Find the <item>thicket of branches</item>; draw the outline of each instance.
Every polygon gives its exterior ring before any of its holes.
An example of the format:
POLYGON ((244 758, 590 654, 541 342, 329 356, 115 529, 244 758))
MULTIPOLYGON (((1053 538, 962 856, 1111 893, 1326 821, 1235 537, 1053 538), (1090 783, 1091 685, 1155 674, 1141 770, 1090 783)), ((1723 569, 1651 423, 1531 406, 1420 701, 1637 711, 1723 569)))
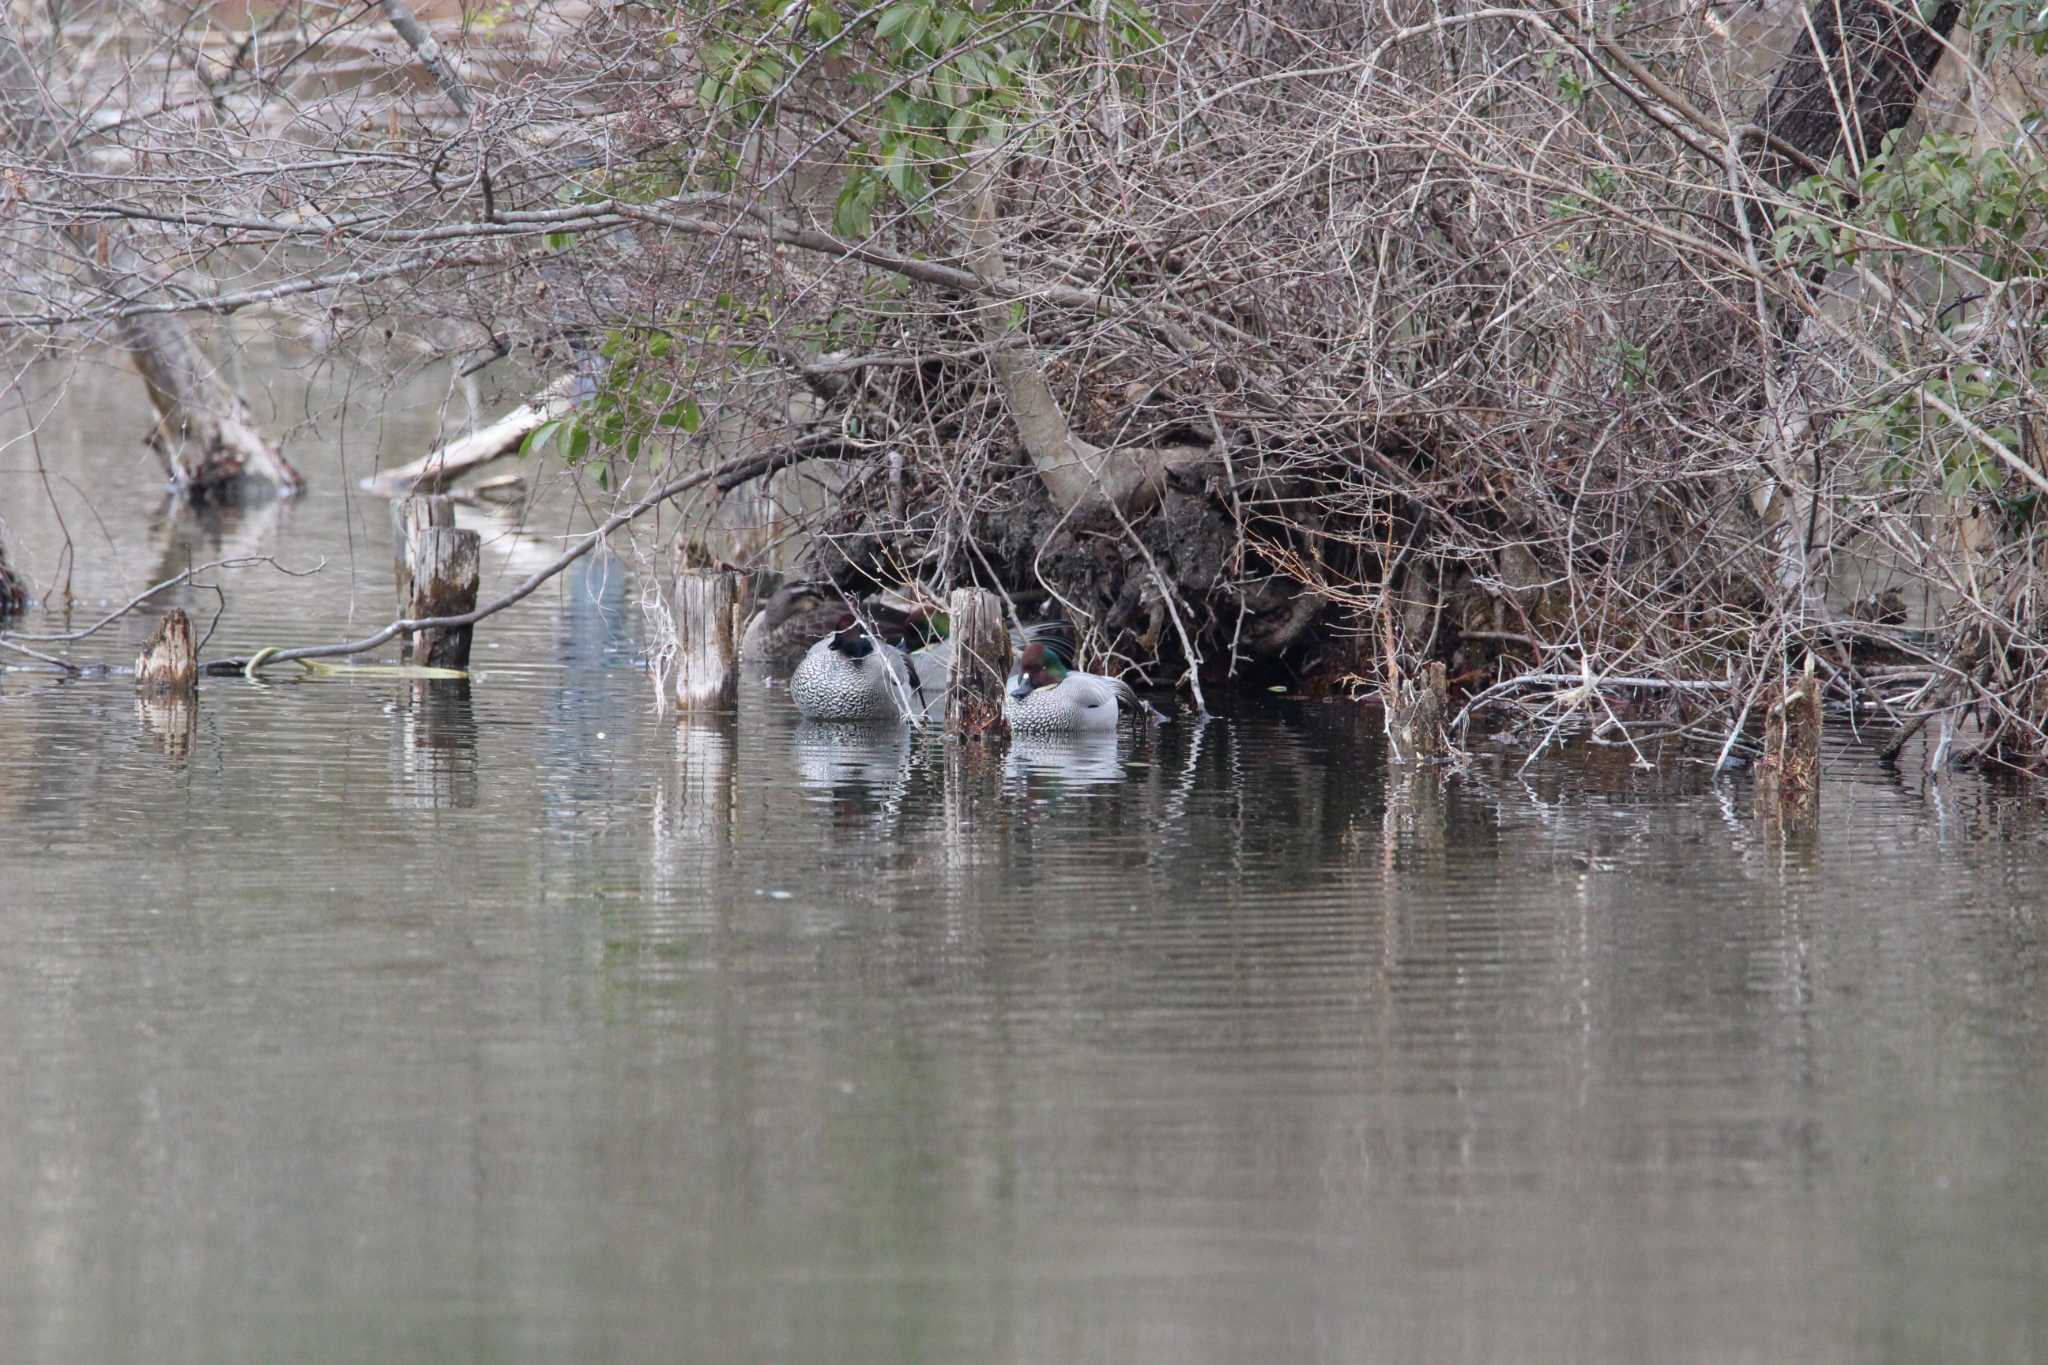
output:
POLYGON ((12 143, 0 172, 1 325, 55 345, 95 344, 136 316, 224 315, 332 343, 396 339, 463 372, 508 355, 581 380, 582 403, 526 443, 643 489, 665 464, 749 458, 752 480, 727 479, 715 550, 840 579, 984 583, 1074 615, 1103 657, 1152 672, 1371 681, 1440 658, 1473 693, 1614 725, 1726 735, 1768 681, 1813 655, 1835 698, 1913 729, 1929 718, 2016 762, 2047 750, 2048 675, 2035 569, 2048 205, 2037 134, 2039 26, 2010 4, 1544 7, 1241 1, 1153 8, 1001 0, 494 7, 423 19, 391 0, 377 6, 294 3, 254 23, 168 6, 13 13, 6 36, 33 66, 64 153, 12 143), (151 287, 122 286, 118 247, 151 287))

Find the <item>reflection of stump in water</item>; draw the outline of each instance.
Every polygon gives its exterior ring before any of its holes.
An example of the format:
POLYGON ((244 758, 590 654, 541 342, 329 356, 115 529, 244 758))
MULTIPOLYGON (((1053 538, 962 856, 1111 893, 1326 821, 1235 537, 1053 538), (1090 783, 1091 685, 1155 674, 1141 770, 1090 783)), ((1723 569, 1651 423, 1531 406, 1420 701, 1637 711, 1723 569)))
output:
POLYGON ((177 761, 189 756, 196 730, 196 683, 198 674, 196 650, 189 619, 182 610, 174 609, 160 620, 136 663, 138 699, 137 714, 144 735, 159 752, 177 761))
POLYGON ((182 761, 189 757, 196 736, 197 716, 196 693, 159 692, 137 695, 136 712, 142 734, 156 751, 175 761, 182 761))
POLYGON ((468 809, 477 806, 480 788, 477 759, 477 728, 472 707, 469 679, 412 682, 404 685, 399 695, 393 736, 394 774, 402 780, 394 785, 394 801, 405 809, 468 809))
POLYGON ((675 721, 673 759, 657 783, 653 811, 653 851, 658 866, 666 868, 686 851, 695 856, 729 853, 734 819, 734 722, 732 716, 684 715, 675 721))
POLYGON ((1443 771, 1437 767, 1420 767, 1400 773, 1388 786, 1386 808, 1382 818, 1381 870, 1390 880, 1402 872, 1437 875, 1443 867, 1448 844, 1443 771))

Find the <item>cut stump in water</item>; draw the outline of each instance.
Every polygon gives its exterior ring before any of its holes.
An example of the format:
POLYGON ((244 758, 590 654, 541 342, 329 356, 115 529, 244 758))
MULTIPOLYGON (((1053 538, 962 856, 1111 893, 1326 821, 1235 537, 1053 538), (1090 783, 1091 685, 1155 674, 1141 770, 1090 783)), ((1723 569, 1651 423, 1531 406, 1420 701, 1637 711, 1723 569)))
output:
POLYGON ((1765 815, 1811 815, 1817 808, 1820 779, 1819 751, 1822 719, 1819 681, 1813 674, 1810 663, 1804 675, 1787 686, 1765 713, 1764 752, 1756 767, 1755 805, 1758 812, 1765 815))
POLYGON ((1414 680, 1405 679, 1394 665, 1381 694, 1386 715, 1386 732, 1396 761, 1404 764, 1437 761, 1450 757, 1451 745, 1444 725, 1449 708, 1447 674, 1444 663, 1433 661, 1425 665, 1414 680))
POLYGON ((1003 738, 1008 735, 1004 711, 1004 692, 1011 666, 1011 640, 999 596, 991 592, 971 588, 954 590, 949 601, 949 634, 953 658, 946 700, 946 721, 948 733, 971 738, 1003 738))
MULTIPOLYGON (((426 530, 438 528, 450 529, 454 527, 454 507, 451 498, 441 495, 422 495, 394 502, 391 507, 396 605, 401 615, 409 615, 413 581, 413 561, 419 536, 426 530)), ((408 640, 406 647, 408 654, 411 646, 408 640)))
POLYGON ((4 544, 0 544, 0 618, 25 609, 28 603, 28 595, 25 586, 9 567, 4 544))
POLYGON ((160 620, 136 663, 137 685, 139 691, 146 693, 191 693, 195 687, 198 675, 197 655, 189 619, 181 609, 174 609, 160 620))
MULTIPOLYGON (((474 531, 429 525, 414 532, 407 600, 399 608, 406 619, 460 616, 475 611, 480 579, 480 535, 474 531)), ((473 625, 425 628, 414 633, 408 649, 414 662, 423 666, 456 669, 468 668, 473 625)))
POLYGON ((728 570, 684 568, 677 572, 674 605, 678 645, 674 690, 679 710, 700 712, 730 710, 736 704, 739 678, 738 646, 746 600, 742 575, 728 570))

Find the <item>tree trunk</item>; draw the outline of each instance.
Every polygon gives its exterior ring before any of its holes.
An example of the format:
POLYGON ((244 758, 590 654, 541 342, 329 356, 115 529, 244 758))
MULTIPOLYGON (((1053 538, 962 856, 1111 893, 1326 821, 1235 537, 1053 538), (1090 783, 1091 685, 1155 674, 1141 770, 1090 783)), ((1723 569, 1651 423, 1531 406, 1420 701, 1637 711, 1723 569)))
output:
POLYGON ((1164 491, 1166 469, 1174 463, 1203 458, 1206 452, 1190 448, 1100 448, 1074 432, 1047 379, 1042 356, 1031 346, 1010 311, 1023 305, 1002 302, 1006 272, 996 222, 995 189, 1001 162, 992 154, 965 175, 961 201, 968 259, 974 274, 992 294, 975 309, 980 331, 989 344, 997 385, 1017 426, 1022 444, 1049 495, 1062 512, 1071 512, 1095 499, 1113 504, 1129 515, 1149 508, 1164 491))
MULTIPOLYGON (((160 418, 147 439, 158 453, 174 489, 195 502, 238 491, 246 478, 265 480, 285 495, 299 491, 303 481, 279 450, 260 432, 245 401, 225 383, 176 312, 154 312, 118 318, 116 331, 145 383, 160 418)), ((63 179, 79 169, 72 148, 58 129, 56 113, 47 104, 43 86, 14 33, 0 31, 0 136, 48 176, 63 179)), ((84 263, 84 274, 94 290, 115 310, 163 304, 168 298, 152 268, 109 231, 78 222, 63 230, 84 263)))
MULTIPOLYGON (((1845 5, 1816 2, 1807 7, 1812 33, 1781 62, 1769 92, 1750 120, 1766 133, 1824 168, 1837 154, 1847 152, 1854 173, 1881 149, 1884 138, 1911 119, 1962 10, 1957 0, 1940 0, 1922 20, 1917 9, 1880 0, 1851 0, 1845 5)), ((1756 142, 1750 165, 1773 188, 1783 190, 1809 173, 1797 160, 1767 142, 1756 142)))

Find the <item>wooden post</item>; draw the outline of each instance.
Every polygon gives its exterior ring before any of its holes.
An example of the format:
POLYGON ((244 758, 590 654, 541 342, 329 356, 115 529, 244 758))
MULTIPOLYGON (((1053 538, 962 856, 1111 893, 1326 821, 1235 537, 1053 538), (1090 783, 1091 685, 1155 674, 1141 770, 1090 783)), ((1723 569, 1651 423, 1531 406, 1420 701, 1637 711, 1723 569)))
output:
POLYGON ((188 617, 181 609, 174 609, 161 619, 136 663, 138 691, 146 693, 191 693, 195 687, 198 674, 196 650, 188 617))
MULTIPOLYGON (((461 615, 475 610, 480 580, 481 538, 475 531, 432 526, 417 530, 413 545, 407 599, 399 609, 407 619, 461 615)), ((449 628, 429 628, 417 632, 410 645, 411 656, 422 666, 467 669, 473 629, 468 625, 449 628)))
MULTIPOLYGON (((429 528, 454 528, 454 508, 452 499, 443 495, 422 495, 393 502, 391 509, 397 610, 403 615, 408 614, 413 590, 413 561, 420 534, 429 528)), ((402 651, 409 657, 412 642, 407 638, 402 651)))
POLYGON ((678 650, 675 674, 675 699, 681 711, 725 711, 736 704, 739 678, 738 648, 747 602, 740 573, 687 567, 678 572, 674 597, 678 650))
POLYGON ((998 595, 984 590, 967 588, 954 590, 949 601, 951 664, 946 703, 947 733, 973 738, 1007 738, 1008 729, 1004 713, 1004 693, 1013 662, 1011 640, 998 595))
POLYGON ((1389 663, 1389 677, 1382 694, 1386 718, 1386 730, 1395 761, 1405 764, 1436 761, 1449 757, 1452 749, 1445 728, 1448 705, 1447 673, 1443 662, 1427 662, 1413 683, 1403 679, 1396 664, 1389 663))
POLYGON ((1763 755, 1756 767, 1755 801, 1757 813, 1769 816, 1810 816, 1817 811, 1820 775, 1819 750, 1822 717, 1819 685, 1810 656, 1805 674, 1791 684, 1766 712, 1763 755))

